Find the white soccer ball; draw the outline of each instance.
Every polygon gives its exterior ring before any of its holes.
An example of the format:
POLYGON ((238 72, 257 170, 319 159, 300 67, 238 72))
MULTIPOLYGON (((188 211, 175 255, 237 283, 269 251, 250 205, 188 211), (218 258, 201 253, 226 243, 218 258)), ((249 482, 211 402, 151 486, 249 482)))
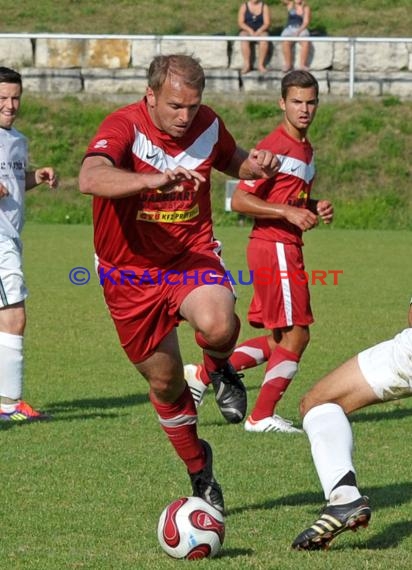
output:
POLYGON ((221 548, 224 540, 225 530, 224 517, 218 510, 202 499, 197 497, 184 497, 174 501, 165 507, 160 516, 157 532, 160 545, 167 554, 173 558, 194 560, 215 556, 221 548))

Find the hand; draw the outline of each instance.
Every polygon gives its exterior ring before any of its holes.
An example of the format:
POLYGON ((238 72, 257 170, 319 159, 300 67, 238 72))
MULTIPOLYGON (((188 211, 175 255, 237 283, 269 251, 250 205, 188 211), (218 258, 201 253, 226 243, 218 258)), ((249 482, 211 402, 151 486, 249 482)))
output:
POLYGON ((318 223, 318 219, 316 214, 307 209, 294 207, 295 206, 288 206, 285 212, 285 216, 288 222, 292 223, 296 226, 302 231, 307 231, 314 228, 318 223))
POLYGON ((161 179, 156 188, 163 192, 180 191, 184 190, 184 186, 179 183, 184 181, 193 181, 194 189, 196 191, 198 190, 201 183, 206 181, 205 177, 195 170, 188 170, 182 167, 177 167, 175 170, 167 169, 160 175, 161 179))
POLYGON ((276 174, 280 167, 280 163, 276 155, 271 152, 272 151, 264 150, 251 149, 248 157, 252 172, 255 176, 255 178, 271 178, 276 174))
POLYGON ((58 180, 54 171, 53 167, 44 167, 42 168, 36 169, 35 174, 35 181, 37 185, 43 183, 47 183, 50 188, 58 188, 58 180))
POLYGON ((7 197, 9 194, 7 187, 0 183, 0 199, 4 197, 7 197))
POLYGON ((332 204, 329 201, 325 200, 319 200, 317 203, 317 212, 319 216, 325 224, 330 224, 333 220, 334 212, 332 204))

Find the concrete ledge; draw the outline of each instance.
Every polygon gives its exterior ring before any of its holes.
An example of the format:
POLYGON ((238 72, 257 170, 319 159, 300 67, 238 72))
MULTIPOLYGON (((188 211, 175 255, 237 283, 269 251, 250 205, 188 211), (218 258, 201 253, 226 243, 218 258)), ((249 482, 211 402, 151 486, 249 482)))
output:
MULTIPOLYGON (((256 71, 253 71, 245 75, 240 75, 240 88, 245 93, 257 93, 268 92, 279 93, 281 80, 283 76, 282 72, 278 71, 270 71, 264 74, 262 74, 256 71)), ((319 90, 320 94, 329 94, 328 75, 326 71, 318 71, 312 70, 313 74, 319 82, 319 90)))
MULTIPOLYGON (((355 95, 376 96, 394 96, 407 99, 412 97, 412 73, 408 72, 402 73, 388 73, 384 75, 378 72, 368 73, 365 72, 361 73, 356 73, 355 78, 354 89, 355 95)), ((328 71, 329 92, 331 95, 342 96, 348 95, 349 74, 345 72, 328 71)))
MULTIPOLYGON (((160 53, 182 53, 198 57, 206 71, 206 93, 223 93, 231 95, 259 94, 263 96, 279 92, 283 57, 279 37, 269 36, 270 52, 269 71, 263 75, 255 70, 245 75, 240 74, 242 63, 239 40, 233 36, 214 41, 212 36, 181 37, 177 36, 136 36, 126 37, 106 36, 95 38, 87 35, 55 37, 48 37, 44 34, 34 39, 20 38, 0 38, 0 65, 11 66, 21 71, 25 77, 25 89, 32 92, 65 93, 88 93, 107 97, 118 94, 130 94, 139 98, 145 91, 148 67, 154 56, 160 53)), ((402 38, 397 41, 358 38, 354 55, 355 65, 354 94, 375 96, 390 95, 412 99, 412 41, 402 38)), ((349 38, 332 40, 309 38, 311 45, 310 69, 319 80, 321 95, 349 96, 349 81, 350 45, 349 38)), ((299 57, 300 45, 295 45, 295 59, 299 57)))
POLYGON ((133 93, 144 94, 147 84, 147 73, 146 69, 103 69, 87 68, 81 70, 84 86, 85 93, 102 94, 124 94, 133 93))
POLYGON ((78 93, 83 90, 83 79, 80 69, 70 69, 24 68, 20 70, 23 77, 24 90, 29 92, 52 93, 65 94, 78 93))
MULTIPOLYGON (((107 97, 130 94, 135 98, 141 97, 145 92, 147 81, 147 68, 113 69, 99 68, 56 69, 27 67, 21 69, 25 91, 36 93, 62 94, 83 93, 107 97)), ((233 97, 251 94, 266 97, 279 96, 281 79, 283 75, 280 71, 270 71, 264 74, 254 71, 242 76, 237 70, 227 69, 206 70, 206 85, 205 94, 223 93, 233 97)), ((378 72, 369 73, 363 72, 355 75, 354 95, 379 96, 396 96, 402 98, 412 98, 412 72, 398 72, 382 74, 378 72)), ((345 71, 312 71, 319 83, 320 94, 345 97, 349 97, 349 73, 345 71)))
POLYGON ((205 71, 206 83, 205 94, 210 93, 238 93, 241 88, 239 72, 235 70, 225 69, 220 69, 212 70, 206 69, 205 71))
POLYGON ((85 53, 85 40, 57 39, 38 39, 35 43, 35 49, 33 66, 39 68, 78 68, 82 67, 85 53))
POLYGON ((14 40, 4 39, 0 39, 0 65, 15 68, 19 68, 23 66, 29 66, 33 65, 33 58, 34 58, 32 41, 29 39, 22 39, 17 42, 14 40))

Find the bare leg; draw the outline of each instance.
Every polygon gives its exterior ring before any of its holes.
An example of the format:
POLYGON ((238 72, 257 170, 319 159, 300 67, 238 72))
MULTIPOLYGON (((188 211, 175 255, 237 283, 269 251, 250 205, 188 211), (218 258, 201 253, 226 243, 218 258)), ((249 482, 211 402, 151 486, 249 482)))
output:
POLYGON ((183 375, 183 365, 179 349, 177 335, 175 329, 160 343, 156 352, 146 360, 135 365, 139 372, 143 375, 150 385, 150 393, 162 404, 175 402, 183 392, 186 384, 183 375))
POLYGON ((347 414, 364 407, 381 401, 378 398, 370 386, 366 381, 359 367, 357 356, 355 356, 328 374, 318 382, 303 396, 300 406, 300 411, 303 418, 311 408, 327 403, 334 403, 339 405, 343 410, 347 414))
MULTIPOLYGON (((250 42, 246 41, 242 41, 241 44, 241 51, 243 59, 243 66, 241 72, 243 74, 248 73, 251 69, 251 47, 250 42)), ((242 33, 241 33, 240 35, 247 35, 242 33)))
POLYGON ((287 41, 283 42, 282 41, 282 46, 283 56, 284 60, 283 71, 286 72, 292 69, 293 65, 292 60, 292 42, 287 41))
POLYGON ((300 68, 303 69, 308 69, 308 65, 310 48, 310 42, 300 42, 300 68))
POLYGON ((261 41, 263 42, 259 42, 259 55, 258 70, 263 73, 267 71, 267 69, 265 66, 269 49, 269 43, 267 42, 261 41))

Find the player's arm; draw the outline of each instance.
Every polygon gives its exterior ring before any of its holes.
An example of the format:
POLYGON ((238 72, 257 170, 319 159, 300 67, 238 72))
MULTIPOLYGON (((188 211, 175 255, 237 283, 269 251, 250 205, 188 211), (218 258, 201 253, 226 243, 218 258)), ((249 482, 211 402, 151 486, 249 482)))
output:
POLYGON ((43 167, 31 171, 27 171, 25 177, 25 187, 26 191, 27 191, 43 183, 47 183, 50 188, 57 188, 58 184, 58 180, 55 172, 52 167, 43 167))
POLYGON ((277 219, 284 219, 300 228, 303 232, 313 228, 317 223, 317 215, 307 209, 291 206, 284 204, 269 203, 255 195, 236 188, 231 201, 231 208, 236 212, 256 218, 277 219))
POLYGON ((205 181, 204 177, 198 172, 179 167, 173 170, 167 169, 163 172, 145 173, 137 173, 128 171, 115 167, 111 160, 101 155, 94 155, 85 158, 80 171, 79 178, 79 188, 81 193, 108 198, 123 198, 135 195, 142 191, 147 190, 159 189, 166 192, 170 191, 177 185, 184 180, 192 180, 196 190, 200 183, 205 181))
POLYGON ((277 156, 270 151, 253 149, 248 153, 244 149, 237 147, 233 155, 230 163, 224 172, 229 176, 240 179, 266 179, 275 176, 280 166, 277 156))

